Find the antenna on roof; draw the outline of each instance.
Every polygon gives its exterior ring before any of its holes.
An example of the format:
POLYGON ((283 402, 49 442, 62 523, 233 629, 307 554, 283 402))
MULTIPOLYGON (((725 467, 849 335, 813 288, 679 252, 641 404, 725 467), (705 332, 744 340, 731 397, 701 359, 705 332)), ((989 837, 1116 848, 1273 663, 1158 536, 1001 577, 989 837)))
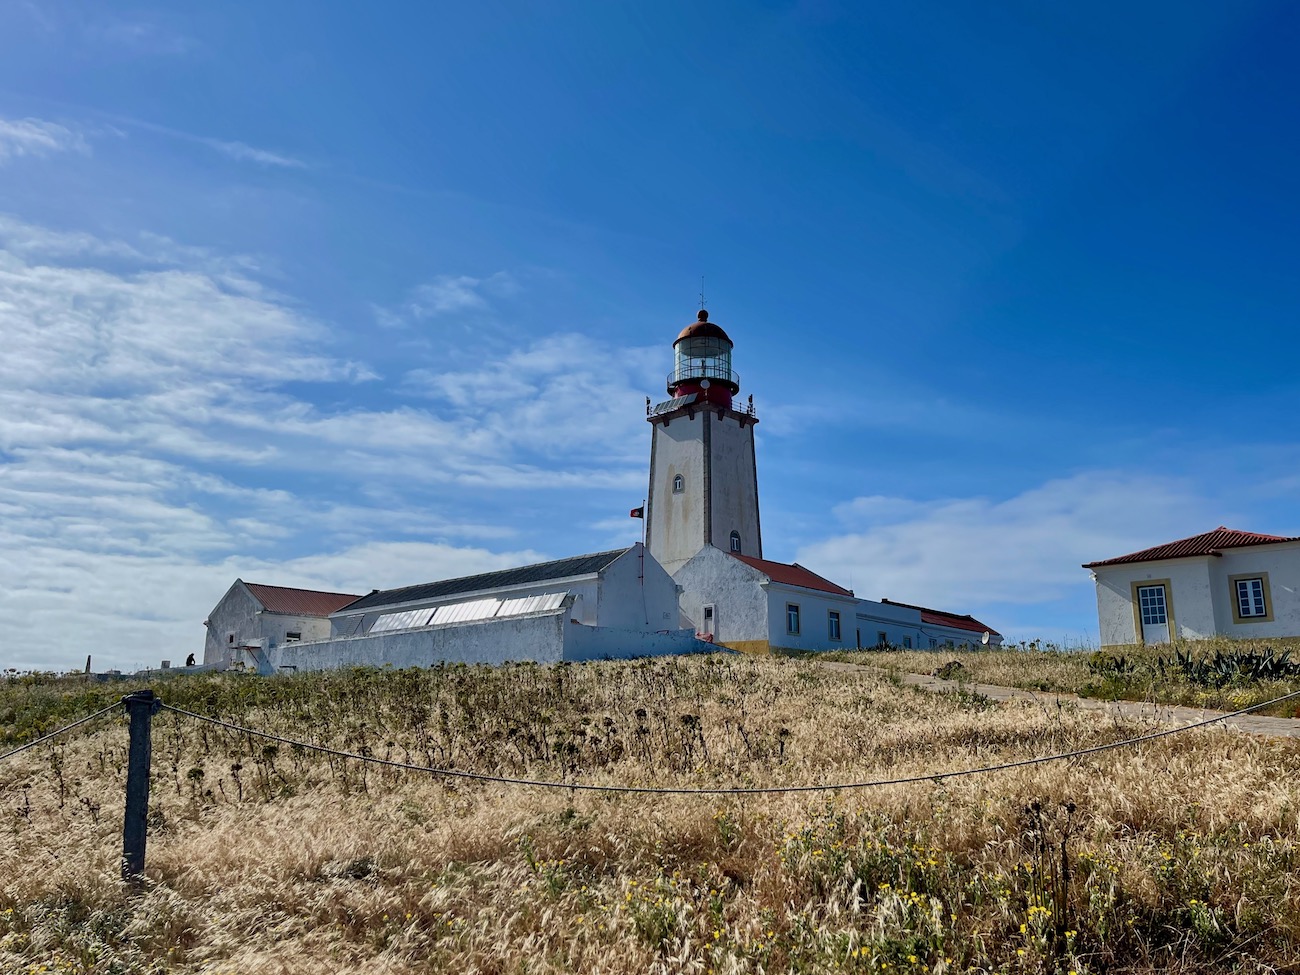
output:
POLYGON ((705 279, 703 275, 701 277, 700 302, 700 309, 703 310, 706 308, 705 290, 705 279))

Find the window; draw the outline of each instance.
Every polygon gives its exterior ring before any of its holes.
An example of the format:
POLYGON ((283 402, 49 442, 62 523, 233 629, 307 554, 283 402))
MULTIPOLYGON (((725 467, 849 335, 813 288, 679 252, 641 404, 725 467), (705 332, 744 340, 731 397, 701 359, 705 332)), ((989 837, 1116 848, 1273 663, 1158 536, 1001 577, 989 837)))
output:
POLYGON ((828 611, 828 639, 836 641, 841 640, 841 620, 840 613, 836 611, 828 611))
POLYGON ((227 633, 227 639, 228 645, 233 645, 235 638, 235 633, 227 633))
POLYGON ((1141 621, 1142 625, 1161 625, 1167 623, 1167 607, 1164 586, 1159 585, 1140 587, 1138 591, 1141 621))
POLYGON ((930 649, 936 649, 938 646, 938 642, 936 638, 929 638, 929 645, 930 649))
POLYGON ((903 636, 903 647, 906 649, 912 649, 912 638, 909 636, 903 636))
POLYGON ((703 608, 703 633, 712 634, 716 633, 715 626, 715 605, 705 605, 703 608))
POLYGON ((786 610, 787 616, 787 633, 793 635, 798 635, 800 632, 800 607, 796 604, 787 604, 786 610))
POLYGON ((301 631, 290 631, 285 633, 285 642, 300 642, 302 639, 301 631))
POLYGON ((684 492, 684 477, 680 474, 676 474, 673 479, 673 485, 672 490, 674 494, 679 494, 684 492))
POLYGON ((884 647, 889 645, 888 635, 886 631, 878 631, 876 643, 877 646, 884 647))
POLYGON ((1229 578, 1233 600, 1233 611, 1234 623, 1268 622, 1274 620, 1267 572, 1249 575, 1236 575, 1229 578))
POLYGON ((742 550, 740 534, 736 531, 732 531, 730 535, 730 548, 733 553, 741 553, 742 550))

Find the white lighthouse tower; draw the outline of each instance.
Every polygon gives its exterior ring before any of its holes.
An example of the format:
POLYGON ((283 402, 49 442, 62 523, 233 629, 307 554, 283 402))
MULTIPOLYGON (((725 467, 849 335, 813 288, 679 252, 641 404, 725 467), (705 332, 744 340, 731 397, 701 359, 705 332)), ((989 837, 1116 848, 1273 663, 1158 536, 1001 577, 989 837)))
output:
POLYGON ((675 367, 666 379, 670 399, 647 411, 653 428, 646 524, 647 549, 671 573, 707 545, 744 555, 762 556, 754 433, 757 420, 751 405, 744 411, 733 408, 733 397, 739 393, 739 375, 730 368, 733 344, 723 328, 708 320, 708 311, 700 310, 697 321, 682 330, 674 343, 675 367))

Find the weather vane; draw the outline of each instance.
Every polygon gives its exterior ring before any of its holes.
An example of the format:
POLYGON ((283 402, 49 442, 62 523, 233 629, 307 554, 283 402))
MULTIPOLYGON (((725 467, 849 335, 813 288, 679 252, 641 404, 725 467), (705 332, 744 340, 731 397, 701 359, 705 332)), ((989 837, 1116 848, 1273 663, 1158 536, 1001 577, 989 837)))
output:
POLYGON ((700 304, 700 309, 704 310, 706 306, 705 291, 704 285, 705 279, 703 275, 701 277, 700 304))

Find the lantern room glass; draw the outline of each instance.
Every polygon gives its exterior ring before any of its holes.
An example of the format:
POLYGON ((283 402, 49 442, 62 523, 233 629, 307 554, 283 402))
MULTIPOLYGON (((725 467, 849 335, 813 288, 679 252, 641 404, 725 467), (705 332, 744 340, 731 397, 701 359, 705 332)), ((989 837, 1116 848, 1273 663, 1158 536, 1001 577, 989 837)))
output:
POLYGON ((675 382, 691 379, 716 379, 729 383, 736 382, 731 367, 732 344, 728 341, 714 337, 692 337, 678 341, 675 346, 674 374, 671 380, 675 382))

